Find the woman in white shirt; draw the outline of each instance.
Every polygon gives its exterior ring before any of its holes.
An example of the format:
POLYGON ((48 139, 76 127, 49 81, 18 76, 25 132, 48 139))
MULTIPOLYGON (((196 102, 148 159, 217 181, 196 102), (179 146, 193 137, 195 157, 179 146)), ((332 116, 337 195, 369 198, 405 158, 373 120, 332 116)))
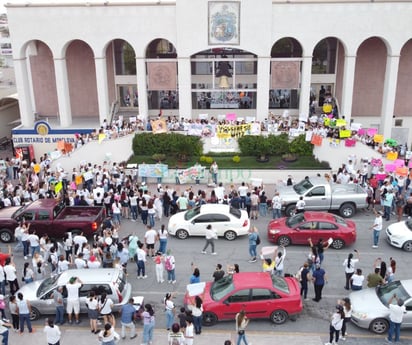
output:
POLYGON ((363 282, 365 278, 362 274, 362 270, 358 268, 356 271, 356 272, 351 278, 351 287, 353 291, 361 290, 362 288, 363 282))
POLYGON ((86 301, 86 304, 88 308, 88 315, 90 322, 91 332, 96 334, 98 333, 97 322, 99 312, 98 311, 98 305, 99 303, 97 299, 94 290, 90 291, 90 294, 86 301))
POLYGON ((342 340, 346 340, 347 333, 346 332, 346 327, 347 323, 351 321, 352 309, 351 303, 350 299, 346 297, 347 298, 343 298, 342 302, 344 314, 344 318, 341 331, 342 336, 341 338, 342 340))
POLYGON ((105 324, 110 323, 113 327, 114 329, 115 325, 115 318, 113 314, 112 313, 112 309, 114 305, 113 301, 109 298, 107 298, 107 296, 105 292, 104 291, 101 295, 99 302, 99 309, 100 313, 103 317, 103 319, 105 324))
POLYGON ((115 332, 114 327, 110 323, 106 323, 103 330, 99 333, 98 338, 102 345, 115 345, 115 344, 120 338, 119 334, 115 332))
POLYGON ((345 268, 345 273, 346 281, 344 289, 349 290, 350 288, 351 277, 352 277, 355 271, 355 264, 360 261, 359 260, 360 256, 359 257, 359 253, 355 248, 355 252, 357 255, 357 259, 353 258, 353 253, 349 253, 348 258, 344 260, 343 265, 345 268))
POLYGON ((60 345, 60 342, 61 332, 58 326, 54 325, 54 321, 52 319, 48 319, 44 328, 44 333, 46 334, 47 342, 48 344, 59 345, 60 345))

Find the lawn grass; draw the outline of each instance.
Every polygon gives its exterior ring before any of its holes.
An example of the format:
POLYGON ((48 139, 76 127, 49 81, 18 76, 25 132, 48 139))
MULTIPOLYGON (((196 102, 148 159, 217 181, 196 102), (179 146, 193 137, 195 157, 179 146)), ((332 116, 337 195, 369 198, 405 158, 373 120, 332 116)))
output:
MULTIPOLYGON (((299 157, 295 162, 284 162, 280 156, 270 156, 268 162, 264 163, 258 162, 255 156, 240 156, 240 163, 234 163, 232 159, 234 155, 218 155, 214 156, 210 154, 208 157, 212 157, 217 163, 220 169, 293 169, 297 170, 302 169, 308 170, 311 169, 329 169, 329 165, 324 162, 321 162, 310 156, 299 157)), ((186 162, 180 162, 176 156, 168 156, 162 163, 168 165, 171 169, 177 166, 182 169, 193 166, 199 160, 198 157, 192 157, 186 162)), ((144 162, 147 164, 155 164, 156 162, 149 156, 140 155, 138 156, 132 156, 128 162, 129 163, 135 163, 139 164, 144 162)), ((199 163, 204 166, 209 166, 210 164, 203 162, 199 163)))

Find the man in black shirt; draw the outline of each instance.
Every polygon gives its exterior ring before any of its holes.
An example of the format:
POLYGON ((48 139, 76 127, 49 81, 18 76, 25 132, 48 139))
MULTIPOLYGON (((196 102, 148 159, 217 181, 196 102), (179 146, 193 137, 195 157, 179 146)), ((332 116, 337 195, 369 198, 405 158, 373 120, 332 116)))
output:
POLYGON ((216 269, 212 276, 213 277, 215 282, 223 278, 225 273, 222 269, 222 265, 221 264, 217 264, 216 269))

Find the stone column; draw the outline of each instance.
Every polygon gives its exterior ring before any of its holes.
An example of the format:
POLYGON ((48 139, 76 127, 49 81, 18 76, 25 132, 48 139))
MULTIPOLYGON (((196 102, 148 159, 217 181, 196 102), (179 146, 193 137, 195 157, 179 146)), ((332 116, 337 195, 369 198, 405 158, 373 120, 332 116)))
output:
POLYGON ((306 121, 308 119, 309 113, 311 83, 312 65, 312 56, 305 56, 302 58, 301 81, 300 89, 299 106, 299 119, 306 121))
POLYGON ((56 86, 58 102, 60 123, 61 127, 70 127, 72 123, 72 118, 70 100, 69 85, 67 71, 66 59, 64 58, 54 58, 54 62, 56 82, 56 86))
POLYGON ((355 73, 356 59, 356 55, 346 55, 344 59, 343 83, 342 90, 342 103, 340 104, 339 115, 340 117, 344 117, 347 123, 348 127, 350 126, 352 111, 353 94, 355 73))
POLYGON ((139 115, 142 117, 143 121, 146 121, 148 117, 148 97, 146 77, 146 65, 144 57, 136 57, 136 69, 137 79, 138 99, 139 115))
POLYGON ((179 101, 179 118, 183 117, 190 119, 192 118, 192 104, 191 99, 192 101, 191 90, 191 74, 190 57, 179 57, 177 62, 178 64, 178 79, 179 101))
POLYGON ((269 103, 270 78, 270 57, 258 57, 257 76, 257 87, 256 116, 256 120, 261 121, 268 117, 269 103))
POLYGON ((397 85, 397 80, 399 65, 400 55, 388 55, 387 57, 383 97, 381 115, 380 129, 380 133, 383 134, 385 140, 386 139, 391 138, 392 132, 392 127, 394 112, 395 100, 397 85))
POLYGON ((27 64, 27 57, 19 59, 13 59, 14 66, 14 70, 16 81, 16 87, 19 98, 18 102, 19 104, 21 122, 23 127, 33 128, 35 119, 34 116, 34 110, 32 104, 30 86, 28 75, 27 64))
POLYGON ((108 88, 107 69, 106 61, 106 57, 95 57, 95 63, 96 77, 97 89, 99 112, 99 121, 101 125, 105 119, 108 121, 110 117, 110 108, 108 88))

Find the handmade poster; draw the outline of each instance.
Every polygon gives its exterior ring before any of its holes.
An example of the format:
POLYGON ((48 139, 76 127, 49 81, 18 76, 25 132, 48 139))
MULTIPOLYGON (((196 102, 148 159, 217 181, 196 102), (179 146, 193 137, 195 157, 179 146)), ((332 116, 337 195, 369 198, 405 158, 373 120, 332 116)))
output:
POLYGON ((367 135, 370 136, 374 136, 376 133, 377 135, 378 129, 376 128, 368 128, 367 131, 367 135))
POLYGON ((342 138, 349 138, 351 135, 351 130, 340 130, 339 133, 339 137, 342 138))
POLYGON ((397 168, 399 167, 403 167, 405 166, 405 162, 404 159, 396 159, 394 162, 394 163, 397 168))
POLYGON ((180 184, 191 183, 194 181, 203 179, 205 176, 205 167, 199 165, 195 165, 186 169, 178 170, 177 174, 180 184))
POLYGON ((189 296, 191 297, 199 295, 201 295, 204 291, 206 283, 204 282, 199 282, 201 283, 188 284, 186 288, 187 291, 189 296))
POLYGON ((165 133, 167 132, 167 127, 166 120, 164 119, 158 119, 156 120, 152 120, 150 121, 152 129, 152 131, 154 134, 165 133))
POLYGON ((374 142, 379 143, 383 143, 383 135, 379 134, 374 134, 373 138, 374 142))
POLYGON ((234 113, 229 113, 227 114, 226 115, 226 120, 229 121, 236 121, 236 114, 234 113))
POLYGON ((264 246, 266 247, 262 247, 261 252, 263 256, 266 256, 273 255, 278 247, 279 246, 264 246))
POLYGON ((168 165, 164 164, 139 164, 138 169, 138 176, 141 177, 151 177, 158 178, 167 177, 168 175, 168 165))
POLYGON ((394 164, 385 164, 385 171, 391 173, 395 171, 396 167, 394 164))
POLYGON ((316 146, 321 146, 322 144, 322 137, 319 135, 312 135, 311 143, 316 146))
POLYGON ((343 127, 347 125, 345 124, 347 124, 345 119, 336 119, 336 126, 339 127, 343 127))
POLYGON ((388 152, 386 156, 386 157, 388 160, 392 160, 392 161, 396 160, 398 156, 398 152, 388 152))

